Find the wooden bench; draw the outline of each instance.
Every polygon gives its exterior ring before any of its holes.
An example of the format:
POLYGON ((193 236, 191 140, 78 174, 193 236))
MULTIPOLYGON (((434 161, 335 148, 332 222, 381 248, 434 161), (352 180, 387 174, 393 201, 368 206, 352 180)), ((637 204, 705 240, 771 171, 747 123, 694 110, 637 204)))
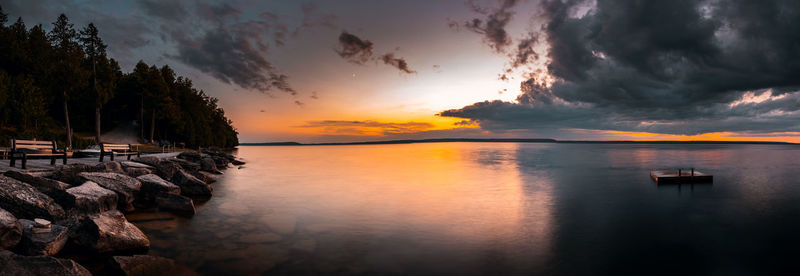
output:
POLYGON ((138 149, 134 150, 133 146, 129 144, 113 144, 101 143, 100 157, 99 161, 103 163, 104 156, 109 155, 112 162, 115 155, 127 155, 127 160, 131 160, 130 159, 133 154, 140 158, 140 152, 138 149))
POLYGON ((16 139, 11 139, 11 149, 9 153, 11 167, 15 166, 16 159, 22 158, 21 169, 27 169, 26 164, 28 159, 40 159, 51 158, 51 165, 55 165, 56 159, 62 158, 63 164, 67 164, 67 155, 66 151, 58 151, 57 146, 55 141, 18 140, 16 139))

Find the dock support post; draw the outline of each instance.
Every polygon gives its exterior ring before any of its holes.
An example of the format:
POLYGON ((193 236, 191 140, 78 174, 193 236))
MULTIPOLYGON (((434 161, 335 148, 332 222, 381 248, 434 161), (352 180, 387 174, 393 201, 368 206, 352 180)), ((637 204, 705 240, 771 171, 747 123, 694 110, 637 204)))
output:
POLYGON ((691 168, 691 175, 693 178, 694 174, 694 168, 691 168))
POLYGON ((682 172, 681 169, 678 169, 678 177, 681 177, 682 176, 682 172))

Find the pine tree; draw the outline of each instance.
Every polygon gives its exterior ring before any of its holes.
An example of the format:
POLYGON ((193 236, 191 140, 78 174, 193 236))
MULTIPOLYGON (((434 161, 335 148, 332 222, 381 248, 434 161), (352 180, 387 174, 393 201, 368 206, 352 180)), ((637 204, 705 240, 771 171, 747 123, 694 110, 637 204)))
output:
POLYGON ((110 65, 106 57, 106 46, 98 34, 98 30, 91 22, 87 27, 81 30, 79 39, 91 67, 91 89, 95 103, 95 138, 98 144, 101 142, 101 108, 113 95, 113 72, 108 68, 110 65), (100 71, 104 72, 102 79, 103 84, 98 84, 98 62, 103 67, 100 71))
POLYGON ((52 88, 61 90, 61 99, 63 103, 64 117, 67 135, 67 147, 72 148, 72 136, 73 131, 70 124, 68 103, 70 94, 80 88, 84 81, 84 73, 80 65, 80 61, 83 55, 79 45, 76 41, 77 34, 66 15, 61 14, 53 24, 53 28, 49 34, 49 38, 55 52, 55 57, 58 61, 54 69, 53 79, 55 82, 52 88))

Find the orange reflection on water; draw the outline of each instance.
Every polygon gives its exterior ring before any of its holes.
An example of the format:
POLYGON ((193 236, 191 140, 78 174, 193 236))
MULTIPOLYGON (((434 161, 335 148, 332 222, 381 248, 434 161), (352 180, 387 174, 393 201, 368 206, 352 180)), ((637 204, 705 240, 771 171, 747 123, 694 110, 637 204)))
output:
POLYGON ((425 244, 433 244, 486 247, 492 245, 507 249, 509 244, 530 243, 533 251, 542 252, 548 248, 552 229, 552 184, 547 177, 527 177, 523 183, 515 158, 519 144, 432 143, 428 144, 291 147, 243 147, 239 153, 249 161, 248 167, 257 166, 259 170, 242 170, 229 180, 242 204, 251 205, 254 213, 263 210, 288 213, 298 218, 298 224, 324 224, 353 233, 368 235, 409 237, 425 244))

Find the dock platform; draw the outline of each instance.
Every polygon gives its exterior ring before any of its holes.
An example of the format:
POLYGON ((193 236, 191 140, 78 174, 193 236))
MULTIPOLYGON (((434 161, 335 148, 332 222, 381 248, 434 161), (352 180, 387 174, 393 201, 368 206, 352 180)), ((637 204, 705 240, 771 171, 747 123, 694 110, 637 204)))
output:
POLYGON ((657 183, 661 184, 684 183, 708 183, 713 182, 713 175, 707 174, 694 170, 657 170, 655 171, 651 171, 650 174, 651 178, 657 183))

